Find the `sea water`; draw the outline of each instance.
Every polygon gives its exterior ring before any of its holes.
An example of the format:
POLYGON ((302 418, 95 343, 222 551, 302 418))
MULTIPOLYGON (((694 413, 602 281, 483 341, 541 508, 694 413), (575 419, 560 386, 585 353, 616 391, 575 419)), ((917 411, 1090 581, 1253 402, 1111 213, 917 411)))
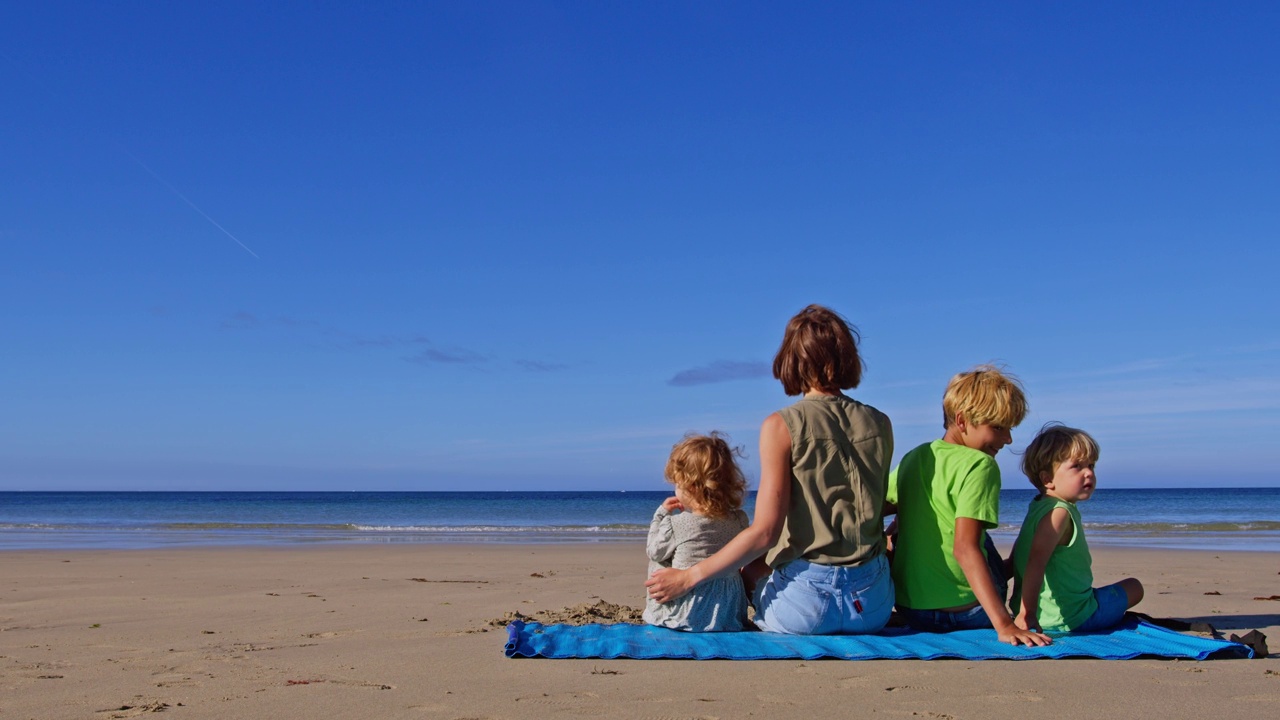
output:
MULTIPOLYGON (((669 492, 0 492, 0 549, 138 548, 174 546, 267 545, 338 543, 583 543, 642 542, 654 510, 669 492)), ((1212 489, 1103 489, 1080 506, 1090 543, 1190 549, 1280 551, 1280 488, 1212 489)), ((1011 545, 1034 491, 1019 489, 1002 491, 1000 524, 991 534, 1005 550, 1011 545)), ((753 498, 748 497, 746 511, 752 512, 753 498)))

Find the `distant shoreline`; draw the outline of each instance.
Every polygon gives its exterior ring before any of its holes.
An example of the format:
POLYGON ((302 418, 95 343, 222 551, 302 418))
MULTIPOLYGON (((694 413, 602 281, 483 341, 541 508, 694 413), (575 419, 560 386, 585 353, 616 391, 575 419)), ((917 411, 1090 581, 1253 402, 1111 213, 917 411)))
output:
MULTIPOLYGON (((654 510, 669 492, 657 491, 362 492, 103 492, 0 492, 0 550, 37 549, 345 545, 582 545, 629 543, 643 539, 654 510)), ((1280 552, 1280 489, 1149 490, 1103 490, 1080 507, 1091 546, 1136 547, 1194 550, 1280 552)), ((1000 524, 990 532, 1005 553, 1012 544, 1034 490, 1020 488, 1001 491, 1000 524)), ((744 509, 753 512, 753 498, 748 498, 744 509)))

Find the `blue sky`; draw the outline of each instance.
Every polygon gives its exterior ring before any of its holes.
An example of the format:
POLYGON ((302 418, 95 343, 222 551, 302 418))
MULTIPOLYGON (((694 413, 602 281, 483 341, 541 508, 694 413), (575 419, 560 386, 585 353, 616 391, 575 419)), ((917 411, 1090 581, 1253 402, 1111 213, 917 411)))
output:
MULTIPOLYGON (((665 455, 684 432, 723 429, 746 448, 753 479, 759 422, 789 401, 767 371, 787 318, 812 301, 835 307, 861 329, 868 370, 855 396, 891 415, 898 453, 941 435, 941 393, 950 375, 980 362, 1001 361, 1026 382, 1033 414, 1013 435, 1019 450, 1048 419, 1088 428, 1101 442, 1100 483, 1131 487, 1280 485, 1280 319, 1275 287, 1280 223, 1280 10, 1272 3, 721 3, 471 2, 443 3, 50 2, 0 6, 0 248, 0 358, 0 489, 661 489, 665 455)), ((1021 487, 1014 454, 1003 453, 1007 487, 1021 487)))

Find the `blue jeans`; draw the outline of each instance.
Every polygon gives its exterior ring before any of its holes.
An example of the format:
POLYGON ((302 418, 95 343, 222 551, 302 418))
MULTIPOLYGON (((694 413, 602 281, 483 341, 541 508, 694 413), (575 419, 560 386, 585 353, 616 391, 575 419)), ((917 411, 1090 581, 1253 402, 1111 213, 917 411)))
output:
MULTIPOLYGON (((947 632, 955 630, 992 628, 993 624, 980 604, 966 610, 951 612, 939 610, 918 610, 901 607, 897 609, 912 629, 930 632, 947 632)), ((1002 602, 1007 598, 1009 579, 1006 574, 1004 564, 998 550, 988 534, 984 533, 984 547, 988 571, 1002 602)))
POLYGON ((883 628, 891 615, 894 599, 894 591, 887 560, 883 554, 857 567, 828 566, 797 559, 780 566, 758 584, 752 598, 755 609, 755 622, 763 631, 801 635, 846 634, 874 633, 883 628))
POLYGON ((910 628, 922 631, 940 633, 958 630, 977 629, 989 629, 994 626, 981 604, 967 610, 952 612, 937 610, 916 610, 899 608, 900 613, 910 628))

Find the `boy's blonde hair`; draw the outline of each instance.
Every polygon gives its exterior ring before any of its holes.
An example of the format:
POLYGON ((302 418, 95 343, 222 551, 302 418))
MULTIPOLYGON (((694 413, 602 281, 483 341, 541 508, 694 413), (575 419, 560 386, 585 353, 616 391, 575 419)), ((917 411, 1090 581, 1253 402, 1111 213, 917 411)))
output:
POLYGON ((991 424, 1011 429, 1021 423, 1030 410, 1021 384, 1017 377, 994 365, 985 364, 955 375, 949 382, 943 397, 944 429, 950 429, 959 413, 963 413, 967 422, 972 425, 991 424))
POLYGON ((1058 422, 1051 422, 1044 425, 1025 451, 1022 463, 1022 470, 1031 482, 1042 494, 1045 490, 1043 475, 1052 476, 1055 470, 1061 463, 1071 460, 1083 460, 1096 464, 1100 450, 1096 441, 1086 432, 1079 429, 1068 427, 1058 422))
POLYGON ((855 388, 860 384, 864 364, 858 351, 859 337, 856 330, 837 313, 823 306, 812 304, 805 308, 788 322, 782 343, 773 362, 773 375, 782 382, 785 393, 790 396, 802 394, 809 388, 837 394, 840 390, 855 388))
POLYGON ((674 445, 665 469, 665 478, 682 490, 698 507, 699 512, 708 517, 726 517, 741 506, 747 483, 734 458, 741 455, 741 451, 730 446, 722 433, 713 432, 709 435, 690 434, 674 445))

